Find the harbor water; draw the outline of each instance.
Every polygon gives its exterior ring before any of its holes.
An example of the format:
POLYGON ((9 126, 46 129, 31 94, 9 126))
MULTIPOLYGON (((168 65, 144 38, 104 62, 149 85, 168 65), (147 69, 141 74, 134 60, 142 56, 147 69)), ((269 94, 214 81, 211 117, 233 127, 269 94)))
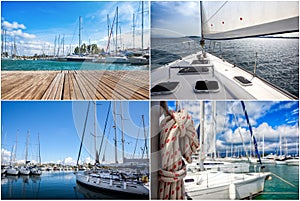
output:
POLYGON ((107 64, 103 63, 81 62, 66 62, 60 61, 40 60, 1 60, 1 70, 16 71, 20 70, 24 71, 47 70, 148 70, 148 66, 147 65, 141 66, 137 65, 121 64, 107 64))
MULTIPOLYGON (((76 183, 76 177, 74 173, 70 171, 66 172, 45 172, 40 176, 3 176, 1 180, 1 195, 2 199, 117 199, 126 199, 126 197, 119 196, 114 198, 115 194, 107 193, 97 190, 93 190, 80 185, 76 183)), ((251 199, 278 200, 299 200, 299 166, 277 165, 266 165, 265 171, 272 172, 272 179, 265 182, 265 188, 263 193, 251 199)))
POLYGON ((86 187, 76 183, 76 175, 71 171, 57 171, 55 172, 45 172, 40 176, 2 176, 1 181, 1 198, 4 199, 128 199, 121 195, 105 192, 98 190, 90 189, 86 187))
MULTIPOLYGON (((243 39, 212 42, 206 41, 205 47, 208 52, 224 59, 229 62, 249 71, 253 72, 253 68, 256 60, 257 67, 256 74, 261 77, 283 89, 299 97, 299 39, 267 38, 250 38, 248 39, 243 39)), ((157 68, 172 61, 174 61, 190 54, 200 51, 199 38, 151 38, 151 69, 157 68)))

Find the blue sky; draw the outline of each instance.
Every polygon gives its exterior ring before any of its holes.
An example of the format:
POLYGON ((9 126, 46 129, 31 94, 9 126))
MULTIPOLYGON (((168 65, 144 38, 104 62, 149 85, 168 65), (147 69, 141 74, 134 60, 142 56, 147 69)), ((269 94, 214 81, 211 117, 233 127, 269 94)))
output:
MULTIPOLYGON (((265 140, 264 147, 266 153, 276 153, 279 149, 279 138, 281 133, 282 141, 282 149, 283 155, 287 145, 289 154, 295 153, 299 142, 299 105, 298 101, 245 101, 246 108, 254 134, 258 142, 259 150, 262 151, 262 143, 263 135, 265 140)), ((249 152, 249 147, 250 137, 249 130, 240 101, 217 101, 217 115, 216 119, 217 131, 216 143, 217 149, 220 153, 224 153, 230 149, 232 143, 234 147, 233 149, 236 153, 238 148, 241 152, 243 148, 242 143, 242 138, 246 144, 246 148, 249 152), (241 139, 239 132, 241 132, 242 137, 241 139)), ((200 107, 199 102, 188 101, 179 102, 182 108, 187 109, 192 115, 196 123, 199 123, 200 115, 200 107)), ((206 114, 205 132, 208 134, 212 133, 211 126, 212 118, 211 114, 212 102, 207 100, 205 108, 206 114)), ((169 102, 169 107, 174 109, 175 102, 169 102)))
POLYGON ((200 11, 199 2, 195 1, 152 1, 151 4, 151 37, 171 37, 194 36, 200 36, 200 11))
MULTIPOLYGON (((7 30, 7 35, 12 37, 16 36, 18 51, 22 54, 41 54, 43 45, 45 53, 53 51, 55 36, 65 36, 65 44, 68 48, 71 44, 75 46, 78 44, 78 36, 79 16, 82 16, 82 41, 87 44, 92 43, 96 43, 102 47, 106 47, 107 41, 107 14, 109 14, 111 23, 115 14, 116 7, 119 6, 119 25, 121 26, 122 38, 125 47, 132 47, 132 25, 133 13, 135 13, 135 22, 136 36, 135 43, 138 48, 141 43, 141 2, 137 1, 121 1, 117 2, 109 1, 69 1, 61 2, 53 1, 25 2, 27 1, 9 2, 1 2, 2 14, 2 27, 7 30)), ((144 2, 144 47, 148 46, 149 42, 149 6, 148 2, 144 2)), ((10 41, 10 37, 6 40, 10 41)))
MULTIPOLYGON (((17 131, 19 129, 17 151, 17 160, 24 160, 25 154, 25 147, 27 132, 29 129, 30 133, 29 160, 37 160, 37 135, 40 134, 41 152, 42 162, 59 162, 63 161, 66 164, 74 164, 77 160, 84 122, 86 115, 89 102, 75 101, 76 102, 66 101, 2 101, 2 112, 1 116, 2 122, 2 130, 1 134, 2 148, 2 152, 4 159, 8 159, 13 145, 15 144, 17 131)), ((148 113, 149 109, 147 101, 131 101, 133 102, 124 101, 122 105, 125 139, 125 156, 131 158, 137 141, 136 157, 140 157, 142 152, 141 150, 144 146, 144 131, 141 122, 141 115, 144 115, 145 127, 148 136, 149 115, 148 113), (139 140, 136 140, 137 136, 139 140)), ((92 134, 94 133, 94 104, 91 102, 86 129, 84 145, 80 160, 83 161, 93 161, 94 155, 94 147, 92 134)), ((98 101, 96 106, 97 110, 97 122, 98 126, 97 133, 97 147, 99 147, 109 106, 109 101, 98 101)), ((107 141, 105 156, 108 163, 114 162, 114 148, 113 144, 114 134, 111 111, 109 117, 107 126, 106 135, 103 145, 103 150, 107 141)), ((121 161, 121 129, 120 102, 116 102, 117 118, 118 160, 121 161)), ((103 152, 100 157, 102 160, 103 152)))

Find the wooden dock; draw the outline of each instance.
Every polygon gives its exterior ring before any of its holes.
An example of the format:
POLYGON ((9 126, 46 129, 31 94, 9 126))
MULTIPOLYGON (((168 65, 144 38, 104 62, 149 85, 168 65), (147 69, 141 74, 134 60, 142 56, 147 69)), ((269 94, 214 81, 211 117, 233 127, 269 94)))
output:
POLYGON ((1 71, 1 90, 2 100, 149 100, 149 71, 109 71, 79 70, 77 71, 1 71))

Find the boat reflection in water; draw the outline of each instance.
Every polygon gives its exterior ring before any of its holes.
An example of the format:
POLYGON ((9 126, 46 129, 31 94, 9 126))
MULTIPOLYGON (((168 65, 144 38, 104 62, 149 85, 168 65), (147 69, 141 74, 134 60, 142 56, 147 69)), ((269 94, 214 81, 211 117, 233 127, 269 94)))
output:
POLYGON ((121 200, 127 199, 131 199, 129 200, 136 199, 141 199, 140 197, 136 196, 134 196, 130 197, 119 194, 113 194, 109 192, 104 191, 100 191, 98 190, 85 187, 85 186, 78 183, 77 184, 75 188, 74 186, 75 191, 79 193, 84 195, 84 198, 89 199, 123 199, 121 200))

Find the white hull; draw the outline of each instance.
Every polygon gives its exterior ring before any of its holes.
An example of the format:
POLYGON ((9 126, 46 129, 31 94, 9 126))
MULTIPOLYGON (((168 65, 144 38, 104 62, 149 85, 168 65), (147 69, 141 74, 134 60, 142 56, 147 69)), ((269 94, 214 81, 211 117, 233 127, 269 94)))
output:
POLYGON ((276 165, 286 165, 288 163, 285 161, 275 161, 276 165))
POLYGON ((22 168, 19 169, 19 173, 23 175, 29 175, 30 174, 30 170, 27 168, 22 167, 22 168))
POLYGON ((151 88, 161 83, 174 82, 179 82, 178 87, 168 94, 164 93, 160 94, 152 91, 151 94, 153 99, 232 99, 249 99, 270 100, 281 99, 279 100, 296 99, 293 96, 264 81, 241 69, 217 57, 207 53, 207 57, 213 67, 206 68, 204 64, 192 64, 197 63, 200 53, 197 54, 193 54, 151 71, 151 88), (205 82, 205 85, 209 88, 208 82, 218 82, 218 88, 216 84, 212 84, 210 90, 201 89, 199 92, 197 86, 195 90, 196 83, 199 81, 205 82), (198 68, 197 73, 180 74, 179 69, 187 69, 190 67, 198 68), (233 77, 241 76, 251 82, 251 84, 245 83, 241 83, 233 77))
POLYGON ((288 165, 295 166, 299 166, 299 159, 288 159, 290 160, 286 160, 286 164, 288 165))
POLYGON ((125 64, 129 63, 128 59, 125 57, 117 56, 113 56, 115 57, 106 57, 105 59, 105 63, 121 63, 125 64))
POLYGON ((145 197, 149 196, 149 191, 142 183, 132 182, 126 182, 118 180, 102 179, 103 178, 95 177, 90 175, 76 174, 76 181, 80 183, 89 187, 103 190, 110 191, 117 193, 128 194, 132 195, 145 196, 145 197))
POLYGON ((15 168, 9 168, 8 170, 7 168, 6 174, 13 175, 18 175, 19 174, 19 170, 15 168))
POLYGON ((132 65, 145 65, 149 64, 149 60, 141 56, 137 57, 129 57, 128 60, 132 65))
POLYGON ((220 199, 242 199, 250 197, 263 191, 264 185, 265 180, 269 173, 260 173, 238 174, 234 174, 218 172, 206 172, 202 172, 192 173, 185 178, 185 181, 189 179, 193 179, 196 181, 192 182, 185 182, 185 189, 187 194, 187 199, 194 199, 198 200, 213 199, 215 200, 220 199))

